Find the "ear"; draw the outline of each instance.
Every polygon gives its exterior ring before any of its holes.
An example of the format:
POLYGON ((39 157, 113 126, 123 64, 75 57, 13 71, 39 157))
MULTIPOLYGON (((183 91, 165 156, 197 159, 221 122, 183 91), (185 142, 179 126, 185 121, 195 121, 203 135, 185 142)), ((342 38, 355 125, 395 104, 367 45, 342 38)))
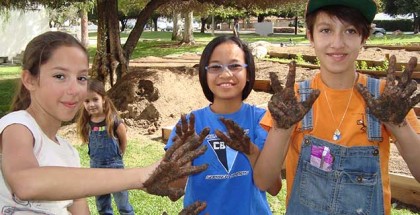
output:
POLYGON ((313 47, 314 47, 314 45, 311 32, 308 30, 306 32, 306 36, 310 43, 310 46, 313 47))
POLYGON ((38 85, 37 80, 37 78, 32 75, 29 70, 23 70, 21 76, 21 81, 25 88, 29 91, 33 91, 36 87, 38 85))

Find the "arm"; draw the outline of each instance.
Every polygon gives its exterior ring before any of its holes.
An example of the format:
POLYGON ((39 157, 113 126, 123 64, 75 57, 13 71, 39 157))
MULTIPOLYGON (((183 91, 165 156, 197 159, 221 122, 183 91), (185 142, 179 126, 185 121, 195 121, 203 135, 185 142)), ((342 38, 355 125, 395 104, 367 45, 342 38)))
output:
POLYGON ((142 188, 142 184, 153 169, 147 168, 142 168, 126 170, 116 169, 99 169, 56 167, 51 166, 45 167, 40 167, 33 153, 33 139, 32 134, 24 125, 14 124, 7 127, 2 134, 2 167, 5 179, 10 186, 12 192, 16 194, 21 200, 58 200, 75 199, 119 191, 129 189, 142 188), (106 178, 109 180, 102 180, 106 178))
POLYGON ((394 55, 390 57, 390 59, 384 91, 378 98, 374 98, 364 86, 359 84, 355 86, 362 96, 373 115, 385 124, 386 128, 393 134, 397 141, 396 145, 402 156, 416 180, 420 181, 420 169, 415 167, 420 161, 419 153, 420 151, 420 138, 413 129, 407 122, 407 119, 417 120, 413 114, 414 113, 408 114, 411 109, 418 103, 420 102, 420 94, 414 94, 417 89, 417 82, 411 78, 413 71, 417 64, 417 58, 413 57, 409 60, 408 64, 401 76, 401 78, 397 81, 395 77, 396 65, 396 59, 394 55))
POLYGON ((84 199, 78 199, 74 200, 72 205, 68 208, 68 211, 72 214, 85 215, 89 215, 90 213, 88 205, 86 199, 82 198, 84 199))
POLYGON ((281 185, 281 172, 283 165, 284 160, 288 150, 290 144, 289 140, 294 127, 287 129, 283 129, 272 127, 269 132, 264 146, 261 152, 255 165, 254 170, 254 180, 257 186, 262 190, 267 190, 271 187, 276 184, 278 185, 280 179, 280 187, 281 185))
POLYGON ((313 89, 307 97, 306 101, 299 101, 296 96, 294 88, 296 68, 295 62, 291 62, 289 65, 289 71, 286 80, 285 88, 282 87, 280 81, 275 73, 270 73, 271 86, 274 92, 268 104, 269 113, 268 111, 263 119, 267 117, 272 125, 267 137, 263 148, 256 162, 254 169, 254 179, 257 186, 262 190, 267 190, 274 185, 281 186, 281 172, 283 165, 290 143, 290 139, 295 128, 296 123, 298 123, 310 109, 320 93, 319 90, 313 89))
POLYGON ((420 168, 418 165, 420 162, 420 137, 413 129, 408 123, 403 123, 401 126, 388 123, 386 123, 387 130, 390 130, 396 139, 395 145, 396 145, 400 153, 407 165, 411 173, 418 182, 420 182, 420 168))
POLYGON ((120 123, 117 128, 116 131, 118 137, 119 143, 119 147, 122 155, 124 155, 126 150, 127 144, 126 125, 125 127, 124 123, 120 123))
MULTIPOLYGON (((244 153, 247 157, 250 163, 252 168, 254 169, 255 164, 260 155, 260 151, 257 145, 251 142, 250 138, 246 135, 241 127, 232 120, 221 118, 221 120, 225 125, 229 134, 229 137, 222 132, 216 129, 216 135, 220 138, 230 147, 240 152, 244 153)), ((281 188, 282 184, 280 172, 275 179, 270 183, 272 184, 267 184, 267 188, 262 190, 269 192, 273 196, 277 195, 281 188)), ((256 178, 258 178, 262 175, 255 174, 255 170, 253 176, 255 182, 256 184, 256 178)))
POLYGON ((40 200, 53 201, 60 200, 75 199, 132 189, 142 189, 152 194, 164 196, 171 196, 183 192, 178 190, 166 190, 161 194, 153 187, 161 187, 165 188, 169 183, 182 177, 202 171, 207 166, 187 167, 184 165, 196 157, 204 153, 205 149, 196 147, 196 145, 186 148, 184 142, 177 143, 175 147, 171 147, 165 155, 164 159, 144 168, 118 169, 73 168, 69 167, 58 167, 50 166, 40 167, 33 153, 33 138, 32 134, 24 125, 14 124, 7 127, 3 132, 1 137, 2 155, 2 168, 6 182, 10 185, 11 191, 16 194, 19 199, 24 200, 40 200))

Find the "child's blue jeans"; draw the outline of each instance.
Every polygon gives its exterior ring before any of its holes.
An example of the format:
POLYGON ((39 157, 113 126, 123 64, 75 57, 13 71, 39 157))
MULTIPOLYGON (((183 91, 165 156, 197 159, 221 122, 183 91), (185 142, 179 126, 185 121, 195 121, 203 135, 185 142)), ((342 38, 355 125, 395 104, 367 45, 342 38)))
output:
MULTIPOLYGON (((117 206, 118 210, 121 215, 134 215, 134 211, 133 208, 129 202, 128 191, 123 191, 119 192, 111 193, 117 206)), ((96 196, 96 203, 97 209, 99 214, 104 215, 113 215, 113 211, 111 203, 111 194, 106 194, 104 195, 96 196)), ((91 160, 90 164, 92 168, 117 168, 121 169, 125 167, 124 166, 122 160, 116 159, 117 160, 97 161, 91 160)))

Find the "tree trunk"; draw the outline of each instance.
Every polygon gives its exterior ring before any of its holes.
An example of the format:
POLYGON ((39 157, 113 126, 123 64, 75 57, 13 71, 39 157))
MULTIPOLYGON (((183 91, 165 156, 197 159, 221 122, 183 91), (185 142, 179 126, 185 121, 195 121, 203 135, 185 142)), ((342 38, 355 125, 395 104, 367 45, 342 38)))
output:
POLYGON ((81 9, 79 12, 81 19, 81 43, 82 43, 84 47, 88 48, 89 43, 88 30, 88 15, 86 9, 81 9))
POLYGON ((106 87, 107 85, 113 86, 118 79, 116 72, 117 67, 120 63, 125 64, 126 62, 120 42, 119 23, 117 13, 118 10, 117 5, 117 0, 97 0, 98 20, 97 51, 93 63, 91 72, 91 76, 105 83, 106 87))
POLYGON ((298 31, 298 18, 299 17, 295 16, 294 23, 295 23, 294 30, 295 31, 295 35, 297 35, 298 31))
MULTIPOLYGON (((123 47, 126 59, 130 59, 131 56, 135 48, 136 47, 141 35, 148 20, 152 15, 154 11, 162 5, 170 1, 168 0, 152 0, 154 1, 149 1, 149 2, 139 14, 137 17, 136 23, 134 27, 130 33, 123 47)), ((126 65, 128 69, 128 64, 129 62, 127 60, 126 65)))
POLYGON ((181 44, 195 44, 195 41, 193 35, 193 30, 192 26, 193 18, 193 13, 192 11, 185 13, 185 21, 184 25, 183 38, 181 42, 181 44))
POLYGON ((112 86, 124 76, 128 72, 129 60, 133 51, 136 46, 146 24, 148 19, 157 8, 169 0, 158 0, 150 1, 140 13, 138 16, 137 21, 133 29, 130 33, 124 46, 125 47, 121 47, 118 15, 117 0, 97 0, 98 25, 97 46, 97 50, 90 73, 91 77, 95 78, 103 82, 108 86, 112 86))
POLYGON ((179 13, 173 12, 173 28, 171 41, 176 41, 181 40, 181 29, 179 24, 179 20, 181 20, 181 15, 179 13))
POLYGON ((415 34, 419 33, 420 29, 420 17, 416 15, 418 14, 414 13, 413 12, 414 20, 414 34, 415 34))
POLYGON ((158 31, 158 27, 157 20, 158 22, 158 17, 152 17, 152 20, 154 24, 154 31, 158 31))
POLYGON ((200 33, 205 33, 206 26, 207 18, 201 17, 201 28, 200 33))
POLYGON ((258 14, 258 22, 263 22, 265 18, 265 16, 260 14, 259 16, 258 14))
POLYGON ((234 18, 233 27, 233 34, 234 36, 239 38, 239 20, 238 18, 234 18))
POLYGON ((214 14, 212 14, 212 18, 211 22, 213 22, 211 24, 212 28, 211 33, 213 37, 215 34, 215 30, 216 26, 214 16, 214 14))
POLYGON ((125 32, 123 31, 125 30, 127 26, 128 18, 123 18, 120 20, 119 21, 121 24, 121 32, 125 32))

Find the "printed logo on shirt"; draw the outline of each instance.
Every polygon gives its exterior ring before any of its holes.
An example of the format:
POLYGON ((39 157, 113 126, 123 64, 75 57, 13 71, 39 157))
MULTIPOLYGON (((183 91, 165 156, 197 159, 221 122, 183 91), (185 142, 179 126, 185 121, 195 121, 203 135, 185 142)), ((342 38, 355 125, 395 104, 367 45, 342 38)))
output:
POLYGON ((94 126, 93 128, 92 126, 92 131, 105 131, 106 130, 106 126, 94 126))
MULTIPOLYGON (((230 167, 234 166, 233 165, 233 164, 228 165, 227 147, 228 147, 224 141, 219 138, 214 134, 209 134, 206 138, 209 144, 213 149, 217 156, 219 161, 225 168, 227 172, 230 172, 230 167)), ((244 129, 244 133, 248 135, 249 131, 249 129, 244 129)), ((225 135, 227 135, 226 132, 225 135)))
POLYGON ((226 147, 225 142, 217 137, 214 139, 212 139, 208 140, 208 142, 211 146, 215 152, 220 162, 225 168, 227 171, 228 169, 227 158, 226 151, 226 147))

